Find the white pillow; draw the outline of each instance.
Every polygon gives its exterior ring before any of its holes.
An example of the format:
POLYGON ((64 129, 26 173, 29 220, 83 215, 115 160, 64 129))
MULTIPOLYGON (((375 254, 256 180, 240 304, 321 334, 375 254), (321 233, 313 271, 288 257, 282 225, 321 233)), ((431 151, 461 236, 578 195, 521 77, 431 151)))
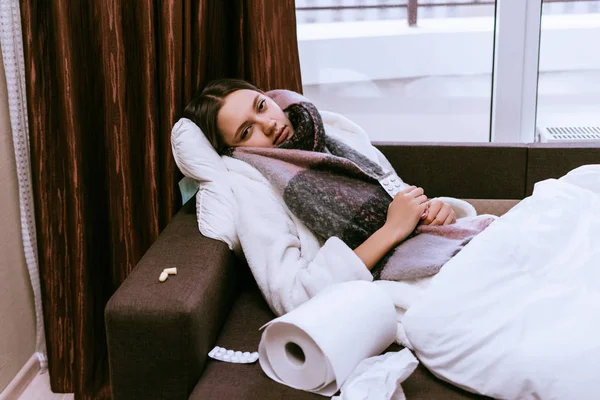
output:
POLYGON ((197 219, 200 232, 205 236, 225 242, 236 254, 241 255, 241 248, 235 226, 235 218, 237 206, 228 177, 228 171, 223 160, 210 143, 199 127, 193 122, 186 118, 181 118, 173 127, 171 137, 172 150, 175 161, 184 176, 194 181, 199 188, 196 198, 197 219))

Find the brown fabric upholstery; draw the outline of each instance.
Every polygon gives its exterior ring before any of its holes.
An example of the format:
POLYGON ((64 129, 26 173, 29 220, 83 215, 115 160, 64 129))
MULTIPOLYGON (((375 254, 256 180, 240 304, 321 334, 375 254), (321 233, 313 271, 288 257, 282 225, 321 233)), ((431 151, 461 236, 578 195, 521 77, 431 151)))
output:
POLYGON ((111 383, 114 400, 151 399, 155 398, 186 399, 199 378, 207 357, 228 314, 238 289, 234 257, 224 243, 203 237, 197 230, 194 200, 172 220, 172 221, 110 300, 105 311, 111 383), (167 267, 177 267, 177 275, 171 275, 164 284, 158 281, 159 273, 167 267))
POLYGON ((429 197, 448 196, 467 198, 498 199, 523 199, 526 181, 527 149, 525 145, 465 144, 458 145, 448 144, 431 144, 409 143, 395 144, 377 143, 376 145, 390 161, 399 175, 408 183, 424 187, 429 197))
POLYGON ((446 196, 480 199, 521 199, 530 195, 536 182, 550 178, 559 178, 571 170, 582 165, 600 163, 600 144, 579 144, 565 145, 532 143, 528 144, 463 143, 459 144, 421 143, 390 143, 380 142, 375 144, 390 161, 400 176, 408 183, 413 183, 425 188, 429 197, 446 196))
POLYGON ((531 195, 535 183, 539 181, 551 178, 559 178, 571 170, 580 166, 588 164, 600 164, 600 144, 594 146, 584 147, 568 147, 545 144, 538 144, 536 145, 531 145, 528 152, 526 196, 531 195))
POLYGON ((470 203, 476 210, 478 215, 485 214, 491 214, 495 215, 500 216, 504 214, 514 207, 515 205, 519 203, 519 200, 500 200, 478 199, 463 199, 470 203))

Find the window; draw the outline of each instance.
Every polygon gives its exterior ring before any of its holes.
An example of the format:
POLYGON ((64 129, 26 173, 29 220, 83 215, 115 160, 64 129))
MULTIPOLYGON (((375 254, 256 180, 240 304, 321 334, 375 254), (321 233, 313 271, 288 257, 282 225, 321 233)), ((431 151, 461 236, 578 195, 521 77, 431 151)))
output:
POLYGON ((537 114, 538 140, 549 140, 588 141, 600 138, 600 52, 593 50, 600 46, 600 1, 576 1, 560 2, 543 0, 542 7, 537 114), (556 139, 552 133, 559 135, 556 139))
POLYGON ((337 112, 349 118, 363 127, 374 141, 425 141, 488 142, 490 138, 490 117, 494 39, 495 1, 331 0, 296 0, 299 48, 304 92, 320 109, 337 112))
POLYGON ((600 59, 600 53, 594 50, 600 42, 600 0, 296 0, 300 60, 305 94, 321 109, 341 113, 365 128, 373 141, 512 142, 544 141, 546 127, 577 127, 598 129, 596 141, 600 138, 600 59))

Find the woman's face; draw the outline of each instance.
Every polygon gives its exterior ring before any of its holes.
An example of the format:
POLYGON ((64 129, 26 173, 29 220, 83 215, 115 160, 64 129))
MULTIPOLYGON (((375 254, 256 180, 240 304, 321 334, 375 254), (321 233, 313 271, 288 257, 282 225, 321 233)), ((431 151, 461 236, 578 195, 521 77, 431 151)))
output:
POLYGON ((231 93, 224 99, 224 103, 217 116, 217 125, 225 143, 230 147, 276 147, 294 134, 293 127, 283 110, 271 99, 262 93, 250 90, 242 89, 231 93))

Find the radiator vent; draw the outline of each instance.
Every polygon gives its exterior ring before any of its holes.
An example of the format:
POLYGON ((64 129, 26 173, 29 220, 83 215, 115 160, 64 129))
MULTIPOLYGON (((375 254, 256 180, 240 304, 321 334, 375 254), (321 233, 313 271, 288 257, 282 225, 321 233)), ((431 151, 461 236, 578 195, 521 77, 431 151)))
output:
POLYGON ((600 142, 600 125, 594 126, 593 124, 588 126, 538 126, 537 135, 538 142, 546 143, 559 142, 570 142, 574 143, 595 142, 600 142))

